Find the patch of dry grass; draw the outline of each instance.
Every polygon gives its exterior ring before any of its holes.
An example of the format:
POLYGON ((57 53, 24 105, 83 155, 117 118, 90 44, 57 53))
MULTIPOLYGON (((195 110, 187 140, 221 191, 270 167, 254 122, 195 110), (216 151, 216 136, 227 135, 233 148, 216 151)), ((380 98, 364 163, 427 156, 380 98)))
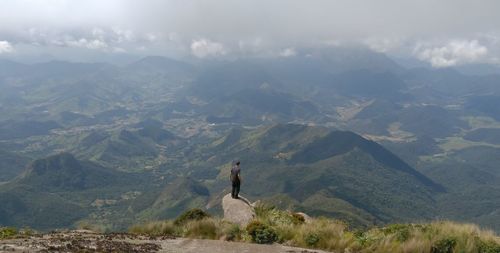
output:
POLYGON ((157 221, 153 222, 150 222, 145 224, 135 225, 128 229, 130 233, 139 234, 145 234, 153 236, 180 236, 182 231, 180 227, 176 226, 173 221, 157 221))
MULTIPOLYGON (((473 224, 463 224, 447 221, 439 221, 423 224, 394 224, 383 227, 377 227, 362 231, 351 231, 345 223, 337 220, 325 218, 314 218, 308 223, 295 221, 293 213, 260 206, 257 211, 256 224, 260 224, 257 233, 263 232, 263 236, 271 230, 278 236, 273 238, 276 242, 294 246, 315 249, 320 249, 337 252, 384 253, 390 252, 397 253, 451 253, 455 252, 468 253, 500 253, 500 239, 493 231, 481 229, 473 224)), ((138 234, 161 235, 172 235, 192 238, 211 239, 221 239, 248 242, 256 241, 256 229, 251 229, 252 236, 247 229, 220 219, 210 217, 199 220, 192 220, 182 225, 176 225, 171 221, 160 221, 132 227, 129 232, 138 234)))

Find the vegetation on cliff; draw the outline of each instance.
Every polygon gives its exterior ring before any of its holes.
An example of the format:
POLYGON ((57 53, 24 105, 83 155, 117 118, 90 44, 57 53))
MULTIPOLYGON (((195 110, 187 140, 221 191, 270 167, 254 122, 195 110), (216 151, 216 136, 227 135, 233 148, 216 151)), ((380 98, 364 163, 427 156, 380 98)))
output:
POLYGON ((447 221, 437 221, 429 223, 415 224, 393 224, 382 227, 375 227, 363 230, 351 229, 348 224, 342 221, 321 217, 308 220, 301 219, 299 214, 288 211, 284 211, 271 207, 261 205, 256 207, 256 218, 244 228, 221 219, 208 216, 202 219, 194 219, 178 224, 171 220, 152 222, 140 225, 136 225, 130 228, 131 233, 157 236, 166 235, 193 238, 236 241, 258 243, 279 243, 293 246, 341 252, 395 252, 450 253, 454 252, 475 253, 500 253, 500 238, 492 231, 484 230, 473 224, 463 224, 447 221))

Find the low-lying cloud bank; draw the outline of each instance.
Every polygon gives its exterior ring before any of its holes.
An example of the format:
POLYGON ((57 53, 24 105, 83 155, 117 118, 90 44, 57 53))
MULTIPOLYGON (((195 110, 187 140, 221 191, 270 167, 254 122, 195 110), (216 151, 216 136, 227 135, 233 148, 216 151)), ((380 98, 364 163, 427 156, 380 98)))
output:
POLYGON ((389 0, 376 1, 324 0, 315 1, 295 0, 268 1, 264 0, 240 1, 225 0, 215 1, 194 0, 190 1, 162 0, 139 1, 131 0, 94 0, 80 1, 58 0, 4 0, 0 9, 0 53, 26 54, 40 51, 57 55, 80 54, 85 50, 121 54, 125 53, 140 55, 157 54, 198 57, 196 58, 225 57, 236 55, 262 55, 288 57, 296 55, 295 48, 351 45, 366 46, 376 51, 406 57, 412 57, 428 62, 435 67, 445 67, 478 62, 487 63, 497 63, 500 56, 500 15, 496 14, 500 6, 500 2, 493 0, 472 1, 462 0, 449 0, 437 1, 429 0, 411 1, 389 0))

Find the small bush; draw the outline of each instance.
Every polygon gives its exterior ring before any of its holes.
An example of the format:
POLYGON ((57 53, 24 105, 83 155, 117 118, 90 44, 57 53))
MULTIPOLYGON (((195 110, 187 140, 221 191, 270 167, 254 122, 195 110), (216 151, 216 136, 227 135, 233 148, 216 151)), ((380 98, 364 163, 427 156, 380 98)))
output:
POLYGON ((365 246, 368 242, 368 238, 366 233, 360 230, 358 230, 353 232, 353 235, 356 240, 361 246, 365 246))
POLYGON ((314 233, 307 233, 304 239, 307 245, 311 247, 316 246, 320 240, 320 238, 318 234, 314 233))
POLYGON ((226 240, 229 241, 237 241, 241 240, 242 236, 241 235, 242 232, 239 226, 240 225, 234 224, 230 226, 224 231, 224 233, 226 236, 226 240))
POLYGON ((485 242, 480 240, 478 248, 479 253, 500 253, 500 244, 497 243, 493 241, 487 241, 485 242))
POLYGON ((181 225, 186 223, 189 221, 198 221, 211 216, 202 210, 197 208, 194 209, 192 209, 185 212, 175 219, 174 224, 177 225, 181 225))
POLYGON ((259 221, 254 220, 247 225, 246 230, 251 237, 253 242, 255 242, 261 244, 270 244, 277 241, 278 237, 274 229, 267 225, 259 221))
POLYGON ((438 241, 431 247, 431 253, 453 253, 453 250, 456 244, 457 244, 457 240, 454 238, 448 237, 450 238, 445 238, 438 241))
POLYGON ((254 209, 257 218, 264 218, 268 217, 269 213, 277 208, 273 207, 275 206, 269 205, 261 202, 255 206, 254 209))
POLYGON ((275 233, 273 229, 269 228, 268 229, 264 229, 256 232, 255 235, 254 241, 257 243, 262 244, 271 244, 276 241, 277 241, 278 238, 276 233, 275 233))
POLYGON ((273 226, 278 225, 300 225, 305 223, 305 218, 300 214, 287 211, 280 210, 273 206, 268 204, 263 203, 259 203, 254 209, 256 214, 256 217, 260 220, 273 226))
POLYGON ((0 227, 0 239, 6 239, 11 238, 17 235, 18 235, 18 233, 17 229, 10 227, 0 227))
POLYGON ((277 209, 272 209, 274 210, 269 211, 267 215, 268 216, 263 219, 265 221, 271 225, 286 224, 284 225, 293 224, 293 218, 290 213, 282 211, 277 209))
POLYGON ((383 231, 385 235, 394 234, 399 242, 405 242, 410 236, 410 230, 412 227, 412 225, 408 224, 393 224, 383 229, 383 231))

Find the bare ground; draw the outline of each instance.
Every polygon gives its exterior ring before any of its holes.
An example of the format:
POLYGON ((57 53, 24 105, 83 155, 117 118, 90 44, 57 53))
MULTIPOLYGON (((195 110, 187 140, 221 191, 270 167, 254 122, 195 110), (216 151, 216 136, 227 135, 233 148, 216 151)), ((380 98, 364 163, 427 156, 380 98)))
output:
POLYGON ((235 242, 165 237, 150 237, 127 234, 98 234, 87 231, 71 231, 67 232, 50 233, 38 236, 33 236, 29 238, 5 240, 0 240, 0 252, 14 252, 18 253, 23 252, 29 253, 36 252, 123 252, 139 253, 148 252, 173 253, 196 253, 201 252, 212 253, 231 253, 235 252, 242 253, 311 253, 315 252, 320 253, 324 253, 324 251, 305 249, 285 246, 277 244, 269 245, 264 245, 235 242))

